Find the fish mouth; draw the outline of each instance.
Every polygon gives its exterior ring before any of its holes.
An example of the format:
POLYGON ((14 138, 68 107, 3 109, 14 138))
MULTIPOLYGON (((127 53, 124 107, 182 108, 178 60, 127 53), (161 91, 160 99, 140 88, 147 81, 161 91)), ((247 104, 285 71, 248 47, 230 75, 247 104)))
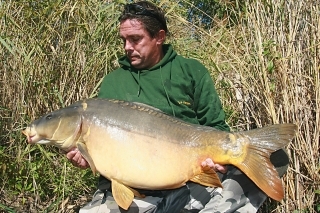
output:
POLYGON ((31 127, 27 127, 26 129, 21 132, 27 137, 27 140, 29 144, 32 144, 37 143, 33 140, 37 134, 35 133, 31 133, 33 132, 31 127))

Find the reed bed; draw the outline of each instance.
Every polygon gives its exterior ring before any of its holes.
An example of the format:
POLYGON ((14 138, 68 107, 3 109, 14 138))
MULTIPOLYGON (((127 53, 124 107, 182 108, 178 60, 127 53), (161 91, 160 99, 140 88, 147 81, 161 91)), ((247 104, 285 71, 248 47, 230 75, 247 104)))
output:
MULTIPOLYGON (((0 212, 75 212, 90 199, 95 187, 96 179, 89 170, 79 170, 68 163, 64 155, 54 148, 28 145, 20 132, 28 123, 47 112, 60 108, 80 99, 94 97, 97 93, 102 77, 110 72, 118 66, 117 60, 123 53, 121 44, 118 38, 118 16, 125 1, 100 1, 96 0, 82 1, 69 0, 61 1, 9 1, 0 1, 0 163, 1 182, 0 191, 0 212)), ((201 17, 187 18, 188 11, 196 7, 188 1, 177 1, 161 0, 156 2, 166 9, 171 35, 168 39, 180 54, 197 59, 204 63, 211 73, 227 114, 227 121, 234 131, 246 130, 278 123, 295 123, 300 127, 295 138, 286 148, 290 157, 290 167, 283 179, 285 197, 280 203, 268 199, 258 212, 320 212, 320 135, 320 9, 318 0, 295 0, 219 1, 220 6, 227 12, 222 16, 218 14, 207 14, 210 19, 210 25, 201 21, 201 17)))

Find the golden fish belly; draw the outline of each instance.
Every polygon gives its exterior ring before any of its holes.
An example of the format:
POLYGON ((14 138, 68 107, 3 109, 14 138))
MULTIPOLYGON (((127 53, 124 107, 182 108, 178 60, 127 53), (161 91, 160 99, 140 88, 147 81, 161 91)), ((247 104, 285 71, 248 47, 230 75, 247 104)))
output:
POLYGON ((116 127, 109 127, 103 131, 98 127, 92 127, 86 143, 90 155, 99 173, 107 178, 117 180, 123 184, 137 188, 152 189, 168 189, 182 186, 187 181, 197 173, 201 171, 199 158, 204 158, 198 154, 195 149, 168 141, 161 141, 155 137, 150 137, 140 134, 129 132, 116 127))

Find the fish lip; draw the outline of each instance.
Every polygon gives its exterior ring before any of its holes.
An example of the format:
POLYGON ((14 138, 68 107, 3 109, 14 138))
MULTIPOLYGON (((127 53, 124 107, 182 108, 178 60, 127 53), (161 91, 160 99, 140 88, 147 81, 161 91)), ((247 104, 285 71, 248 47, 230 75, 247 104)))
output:
POLYGON ((22 132, 27 138, 28 143, 30 144, 34 144, 35 142, 34 143, 32 139, 36 136, 36 134, 30 135, 31 131, 31 130, 26 129, 23 131, 22 132))
POLYGON ((33 135, 31 136, 27 136, 27 139, 29 144, 33 144, 34 142, 33 143, 32 138, 33 138, 37 135, 33 135))
POLYGON ((32 139, 37 135, 25 135, 27 136, 27 140, 29 144, 34 144, 35 142, 34 143, 32 139))

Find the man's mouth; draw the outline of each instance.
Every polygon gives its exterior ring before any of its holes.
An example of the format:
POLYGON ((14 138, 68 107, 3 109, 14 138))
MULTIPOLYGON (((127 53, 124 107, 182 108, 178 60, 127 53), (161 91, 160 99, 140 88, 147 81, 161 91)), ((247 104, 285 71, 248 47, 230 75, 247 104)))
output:
POLYGON ((133 55, 129 54, 128 57, 130 59, 136 59, 140 57, 137 55, 133 55))

